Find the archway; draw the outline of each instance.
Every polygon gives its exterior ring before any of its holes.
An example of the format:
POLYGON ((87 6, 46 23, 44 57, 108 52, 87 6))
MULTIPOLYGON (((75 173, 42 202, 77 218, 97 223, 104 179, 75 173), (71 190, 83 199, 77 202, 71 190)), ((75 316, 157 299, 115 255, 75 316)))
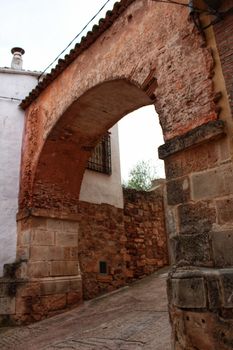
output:
MULTIPOLYGON (((224 202, 231 193, 230 181, 232 177, 231 149, 224 128, 224 122, 220 119, 219 99, 213 81, 213 76, 216 71, 221 74, 219 66, 214 66, 213 55, 192 21, 186 8, 174 11, 173 7, 151 1, 140 1, 123 1, 115 6, 114 11, 76 47, 21 105, 28 109, 23 151, 19 225, 19 242, 18 257, 27 256, 25 264, 27 283, 31 287, 27 295, 18 294, 19 304, 23 305, 16 315, 16 319, 47 316, 52 312, 78 302, 80 297, 80 275, 75 251, 64 245, 64 235, 70 231, 70 240, 77 240, 78 226, 75 220, 77 199, 84 169, 91 151, 102 134, 126 113, 140 106, 154 103, 162 126, 165 142, 159 151, 161 159, 165 159, 168 182, 167 186, 169 211, 168 218, 169 237, 172 244, 173 262, 176 267, 172 272, 168 281, 169 304, 176 349, 196 349, 202 344, 214 349, 217 345, 223 348, 233 338, 230 334, 232 305, 227 283, 232 280, 232 257, 224 252, 222 242, 232 242, 232 231, 224 232, 224 224, 228 219, 224 212, 224 202), (27 237, 35 237, 47 242, 49 236, 51 246, 33 247, 34 240, 27 237), (66 254, 69 260, 54 260, 54 256, 62 256, 66 254), (58 237, 59 246, 55 247, 54 237, 58 237), (73 182, 73 174, 77 174, 77 180, 73 182)), ((221 85, 222 91, 227 105, 225 90, 221 85)))

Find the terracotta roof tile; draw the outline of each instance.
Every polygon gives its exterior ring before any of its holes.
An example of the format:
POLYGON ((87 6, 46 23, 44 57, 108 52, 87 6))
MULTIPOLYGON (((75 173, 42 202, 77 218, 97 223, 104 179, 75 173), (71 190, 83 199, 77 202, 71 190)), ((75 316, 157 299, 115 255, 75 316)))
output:
POLYGON ((65 55, 64 59, 59 59, 56 67, 52 69, 50 73, 46 75, 42 81, 38 83, 38 84, 21 103, 20 106, 24 109, 26 109, 40 94, 56 77, 66 69, 69 64, 73 62, 76 58, 94 42, 97 40, 100 35, 110 27, 113 23, 125 10, 129 5, 136 0, 122 0, 115 3, 112 11, 107 11, 105 18, 100 18, 98 25, 96 23, 92 28, 92 30, 82 37, 80 43, 77 43, 73 49, 71 49, 70 53, 65 55))

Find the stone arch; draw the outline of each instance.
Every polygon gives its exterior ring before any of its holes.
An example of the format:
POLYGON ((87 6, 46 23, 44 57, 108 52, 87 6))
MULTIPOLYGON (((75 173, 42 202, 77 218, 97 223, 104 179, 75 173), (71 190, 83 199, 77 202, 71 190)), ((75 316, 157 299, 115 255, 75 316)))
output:
MULTIPOLYGON (((164 4, 160 4, 150 0, 145 1, 128 1, 119 11, 118 6, 114 12, 121 15, 113 22, 107 17, 105 25, 111 23, 107 31, 101 30, 99 36, 91 42, 91 38, 95 33, 90 34, 70 55, 64 62, 73 61, 68 65, 64 63, 56 68, 61 70, 59 76, 56 72, 45 79, 45 83, 34 92, 22 104, 24 108, 28 107, 23 150, 20 201, 21 209, 31 207, 34 178, 40 153, 49 134, 61 117, 70 112, 80 98, 85 98, 86 92, 97 86, 101 87, 101 83, 120 79, 131 82, 143 90, 155 103, 162 127, 165 141, 170 139, 209 121, 217 118, 214 100, 214 89, 211 74, 213 67, 213 60, 210 50, 203 45, 203 38, 190 20, 188 11, 181 7, 179 12, 174 12, 172 7, 166 7, 166 14, 164 18, 164 4), (35 99, 40 90, 40 95, 35 99)), ((135 100, 135 108, 137 104, 135 100)))
POLYGON ((32 199, 32 206, 36 208, 50 209, 61 208, 64 210, 75 212, 75 208, 79 195, 80 188, 87 161, 93 149, 103 134, 125 115, 134 110, 145 105, 152 104, 153 100, 139 87, 125 79, 114 79, 116 80, 107 81, 92 88, 86 92, 70 106, 66 110, 49 133, 39 155, 35 177, 32 181, 33 190, 32 199))
MULTIPOLYGON (((41 265, 35 263, 36 250, 26 239, 38 229, 53 237, 53 233, 63 229, 77 235, 78 227, 72 215, 76 213, 73 204, 76 199, 70 196, 71 191, 78 194, 84 167, 91 150, 98 141, 98 137, 127 112, 143 105, 154 103, 163 131, 165 143, 159 150, 160 157, 166 162, 168 204, 167 225, 172 248, 172 259, 176 267, 171 273, 168 280, 169 309, 173 327, 174 348, 183 349, 212 348, 230 349, 227 344, 232 344, 232 301, 230 287, 232 283, 232 253, 225 254, 224 247, 232 247, 233 230, 226 231, 230 220, 224 211, 228 198, 232 193, 232 150, 227 137, 231 123, 226 115, 228 103, 224 83, 215 85, 214 73, 222 77, 217 52, 211 50, 209 43, 213 43, 213 31, 206 41, 190 19, 188 9, 182 6, 175 12, 174 7, 150 0, 121 1, 99 26, 76 47, 21 105, 27 109, 22 161, 19 226, 18 257, 27 256, 25 266, 27 281, 31 287, 30 302, 35 298, 37 305, 30 304, 30 312, 25 314, 22 307, 15 318, 37 317, 38 308, 42 304, 42 317, 47 316, 54 310, 51 299, 46 305, 47 296, 40 294, 48 280, 42 279, 50 277, 55 301, 59 284, 56 278, 63 276, 66 282, 64 307, 77 302, 80 278, 77 262, 70 264, 48 264, 48 254, 55 254, 49 247, 44 253, 44 259, 41 265), (61 170, 67 163, 68 156, 73 172, 79 173, 79 180, 75 185, 66 171, 66 178, 61 170), (55 170, 56 187, 52 187, 49 180, 55 170), (96 109, 101 113, 101 124, 93 115, 96 109), (70 285, 77 282, 75 295, 70 292, 70 285), (55 196, 58 207, 51 201, 51 189, 55 196), (118 97, 128 103, 119 105, 118 97), (89 128, 93 120, 97 129, 89 128), (121 110, 112 115, 113 108, 121 110), (26 224, 21 218, 29 217, 26 224), (79 120, 82 128, 74 123, 79 120), (217 94, 219 86, 223 94, 217 94), (74 118, 78 110, 80 118, 74 118), (73 222, 61 222, 62 218, 73 222), (229 124, 224 129, 224 120, 229 124), (54 153, 55 162, 50 161, 54 153), (65 159, 57 156, 63 153, 65 159), (219 102, 223 95, 224 103, 219 102)), ((19 294, 18 298, 26 309, 28 305, 19 294)), ((60 254, 59 248, 55 253, 60 254)))

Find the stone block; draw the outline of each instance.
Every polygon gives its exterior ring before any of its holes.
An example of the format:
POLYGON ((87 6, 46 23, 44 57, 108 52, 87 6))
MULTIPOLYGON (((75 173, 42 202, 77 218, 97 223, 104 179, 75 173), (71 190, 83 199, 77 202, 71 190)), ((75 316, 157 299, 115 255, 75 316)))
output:
POLYGON ((70 279, 70 287, 72 291, 82 291, 82 280, 80 275, 80 278, 74 279, 70 279))
POLYGON ((78 247, 64 247, 64 260, 69 261, 78 261, 78 256, 79 250, 78 252, 78 247))
POLYGON ((220 342, 215 339, 213 330, 217 325, 215 322, 215 315, 208 312, 200 312, 184 311, 183 316, 184 322, 184 326, 183 339, 185 339, 186 343, 185 349, 194 349, 213 350, 211 349, 220 350, 225 350, 225 347, 219 347, 220 342))
POLYGON ((206 171, 197 174, 193 174, 191 178, 192 180, 192 198, 195 200, 200 200, 208 198, 208 199, 213 198, 219 197, 224 194, 225 194, 225 185, 222 173, 219 169, 213 169, 215 170, 206 171))
POLYGON ((188 202, 190 199, 190 188, 188 176, 183 178, 181 178, 174 180, 168 181, 167 184, 167 201, 168 205, 176 205, 182 203, 188 202))
POLYGON ((51 276, 61 276, 78 275, 79 273, 79 267, 77 262, 71 261, 52 261, 51 264, 51 276))
POLYGON ((31 277, 35 278, 44 277, 48 277, 50 273, 50 266, 48 262, 29 262, 28 265, 28 276, 31 277))
POLYGON ((63 260, 64 258, 64 249, 63 247, 51 246, 32 246, 30 249, 30 259, 33 261, 44 261, 63 260))
POLYGON ((31 234, 31 245, 47 246, 55 244, 54 243, 54 235, 55 235, 53 231, 43 230, 33 230, 31 234))
POLYGON ((225 135, 224 128, 224 122, 220 120, 210 121, 204 124, 193 129, 181 136, 177 136, 169 140, 163 145, 159 147, 159 158, 164 159, 172 155, 173 154, 195 146, 201 143, 205 143, 210 141, 221 136, 225 135))
POLYGON ((211 207, 209 202, 200 201, 196 203, 190 203, 179 206, 178 210, 179 224, 179 232, 182 234, 200 234, 208 232, 211 230, 212 226, 216 221, 216 212, 215 208, 211 207))
POLYGON ((217 206, 218 220, 219 224, 229 224, 227 223, 233 224, 233 199, 231 198, 229 199, 219 200, 216 202, 217 206))
POLYGON ((1 297, 0 300, 0 315, 7 315, 14 314, 15 312, 15 298, 5 297, 1 297))
POLYGON ((47 219, 45 218, 33 216, 34 217, 32 217, 28 220, 29 222, 30 227, 35 229, 35 228, 44 230, 47 224, 47 219))
POLYGON ((181 308, 205 308, 207 303, 204 279, 202 278, 186 278, 184 279, 172 279, 171 283, 172 293, 172 303, 177 306, 181 308))
POLYGON ((208 198, 208 199, 221 197, 224 195, 228 195, 233 193, 233 173, 232 164, 221 166, 217 168, 199 173, 194 174, 191 176, 192 188, 192 199, 196 200, 200 200, 208 198))
POLYGON ((29 258, 29 250, 30 250, 29 246, 24 247, 20 246, 22 247, 17 247, 17 260, 28 260, 29 258))
POLYGON ((5 297, 7 296, 8 288, 7 283, 5 282, 0 281, 0 299, 1 297, 5 297))
POLYGON ((220 308, 221 306, 221 295, 219 283, 218 279, 213 277, 209 278, 207 276, 206 283, 207 287, 207 291, 209 307, 210 310, 215 310, 220 308))
POLYGON ((67 280, 57 280, 56 278, 54 279, 43 281, 40 285, 40 294, 43 295, 58 294, 62 294, 66 293, 70 291, 70 282, 67 278, 67 280))
POLYGON ((63 232, 72 232, 78 234, 79 223, 75 221, 68 221, 64 220, 63 223, 63 232))
POLYGON ((31 231, 33 230, 29 229, 27 230, 23 230, 18 232, 18 245, 26 246, 30 244, 31 231))
POLYGON ((216 267, 222 267, 233 266, 233 231, 212 231, 210 235, 212 243, 213 256, 214 262, 216 267))
POLYGON ((209 266, 212 266, 211 256, 209 243, 209 239, 208 234, 196 234, 192 235, 180 235, 170 238, 170 244, 172 257, 176 264, 183 265, 209 266))
POLYGON ((208 144, 200 145, 192 149, 187 149, 180 153, 177 153, 165 159, 166 171, 166 177, 168 180, 174 178, 180 177, 195 172, 199 172, 207 169, 215 167, 218 163, 219 157, 219 153, 218 148, 216 142, 209 142, 208 144))
POLYGON ((220 271, 220 279, 221 291, 223 296, 222 305, 225 308, 233 308, 233 269, 223 269, 221 270, 220 271))
POLYGON ((56 244, 57 246, 66 247, 70 247, 77 246, 78 244, 78 235, 77 233, 63 232, 56 232, 56 244))
POLYGON ((57 219, 47 219, 46 221, 46 225, 47 229, 53 231, 57 231, 62 232, 63 230, 63 220, 57 219))
POLYGON ((225 320, 216 313, 214 312, 209 312, 205 310, 201 311, 197 310, 193 311, 187 310, 180 310, 174 307, 170 313, 170 314, 176 341, 175 348, 177 350, 222 350, 232 350, 233 339, 233 335, 232 331, 233 327, 233 323, 232 319, 225 320))

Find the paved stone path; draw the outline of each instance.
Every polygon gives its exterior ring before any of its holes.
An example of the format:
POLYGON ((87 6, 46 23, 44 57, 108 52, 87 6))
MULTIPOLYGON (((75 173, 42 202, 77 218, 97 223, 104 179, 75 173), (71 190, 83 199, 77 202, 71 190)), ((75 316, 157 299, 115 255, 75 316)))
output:
POLYGON ((170 328, 167 310, 166 285, 166 270, 162 269, 160 272, 137 282, 114 293, 86 302, 80 307, 68 312, 29 326, 16 328, 0 329, 0 350, 73 350, 154 350, 170 350, 170 328))

